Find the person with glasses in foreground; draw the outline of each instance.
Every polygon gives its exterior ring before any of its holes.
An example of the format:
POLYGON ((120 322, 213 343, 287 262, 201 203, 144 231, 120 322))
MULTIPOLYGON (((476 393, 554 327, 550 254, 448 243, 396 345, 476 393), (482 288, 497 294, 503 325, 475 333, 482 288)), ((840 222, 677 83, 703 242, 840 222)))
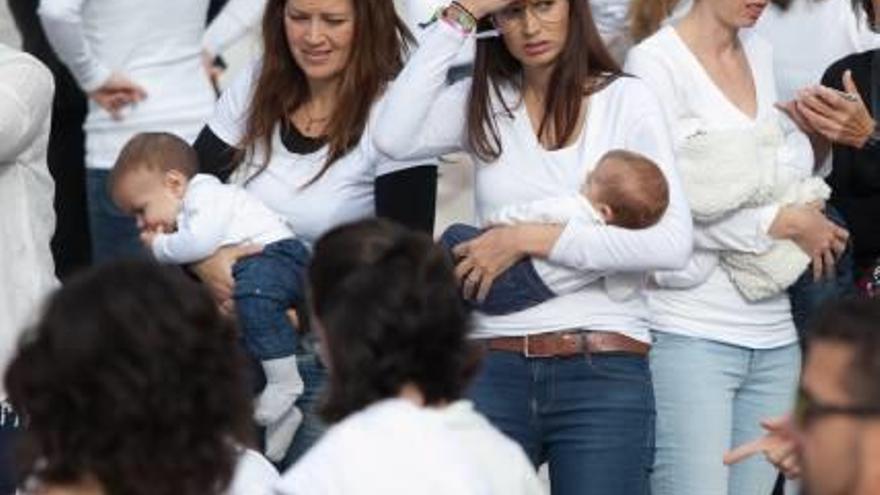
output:
POLYGON ((864 495, 880 493, 880 408, 880 330, 880 298, 852 298, 838 301, 826 307, 817 319, 812 330, 796 408, 788 417, 764 422, 766 436, 729 451, 723 460, 728 464, 736 463, 761 452, 789 478, 802 478, 805 493, 812 495, 864 495))

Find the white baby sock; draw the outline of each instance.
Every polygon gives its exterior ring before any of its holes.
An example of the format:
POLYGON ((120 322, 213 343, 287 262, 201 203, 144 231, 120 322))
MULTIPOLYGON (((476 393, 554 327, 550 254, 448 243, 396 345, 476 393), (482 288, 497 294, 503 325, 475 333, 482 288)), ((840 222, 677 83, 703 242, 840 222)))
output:
POLYGON ((254 417, 256 422, 262 426, 268 426, 278 422, 293 406, 296 399, 303 393, 304 384, 297 367, 295 355, 282 358, 264 361, 261 364, 266 376, 266 384, 256 401, 254 417))
POLYGON ((292 406, 283 414, 279 420, 267 426, 265 436, 265 453, 267 458, 273 462, 281 462, 293 440, 296 431, 302 422, 303 416, 300 410, 296 406, 292 406))

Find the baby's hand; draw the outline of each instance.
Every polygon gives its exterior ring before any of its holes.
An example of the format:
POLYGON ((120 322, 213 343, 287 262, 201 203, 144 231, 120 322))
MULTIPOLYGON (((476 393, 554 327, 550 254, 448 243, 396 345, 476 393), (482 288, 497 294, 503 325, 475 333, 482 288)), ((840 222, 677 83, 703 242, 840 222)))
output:
POLYGON ((161 226, 151 230, 145 230, 141 231, 140 236, 141 241, 148 249, 151 248, 154 241, 157 236, 164 233, 164 230, 161 226))

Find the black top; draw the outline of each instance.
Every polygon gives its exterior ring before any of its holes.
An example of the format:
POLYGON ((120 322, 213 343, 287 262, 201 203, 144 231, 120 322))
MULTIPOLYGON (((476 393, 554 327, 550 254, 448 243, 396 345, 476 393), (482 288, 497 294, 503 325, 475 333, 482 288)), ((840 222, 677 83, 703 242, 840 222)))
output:
MULTIPOLYGON (((877 150, 859 149, 844 145, 834 144, 833 149, 833 169, 829 179, 832 190, 831 204, 840 210, 847 222, 852 236, 856 266, 863 267, 880 256, 880 154, 877 150)), ((880 87, 872 87, 871 74, 874 51, 847 56, 834 64, 824 73, 822 84, 843 91, 842 79, 843 73, 850 69, 862 99, 871 111, 873 92, 880 91, 880 87)))
MULTIPOLYGON (((436 165, 423 165, 389 173, 376 177, 374 185, 374 200, 377 217, 390 219, 411 228, 432 234, 434 225, 437 175, 436 165)), ((215 135, 208 126, 205 126, 193 145, 199 156, 201 172, 214 175, 224 181, 228 179, 235 167, 235 155, 238 150, 215 135)), ((283 125, 281 140, 287 151, 296 154, 309 154, 318 151, 326 144, 326 139, 305 137, 294 125, 283 125)))

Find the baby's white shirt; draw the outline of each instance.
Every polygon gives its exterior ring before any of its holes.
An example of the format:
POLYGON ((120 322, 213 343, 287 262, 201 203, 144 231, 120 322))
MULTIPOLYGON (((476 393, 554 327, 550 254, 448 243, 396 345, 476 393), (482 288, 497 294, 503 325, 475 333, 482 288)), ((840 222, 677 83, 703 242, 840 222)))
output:
POLYGON ((238 244, 248 244, 265 245, 295 236, 294 232, 283 217, 274 212, 240 186, 221 183, 214 175, 198 174, 191 179, 184 196, 181 210, 177 217, 177 232, 159 235, 153 240, 152 251, 157 260, 164 263, 186 264, 204 259, 221 247, 238 244))
MULTIPOLYGON (((570 220, 577 219, 590 224, 605 225, 605 220, 587 199, 579 193, 564 196, 548 198, 504 207, 487 216, 485 220, 485 225, 513 225, 527 223, 552 224, 566 225, 570 220)), ((612 300, 622 301, 634 296, 643 285, 645 277, 643 273, 619 273, 609 274, 599 271, 574 270, 554 262, 533 257, 531 261, 537 273, 548 288, 557 295, 574 293, 599 279, 604 278, 605 289, 612 300)))

